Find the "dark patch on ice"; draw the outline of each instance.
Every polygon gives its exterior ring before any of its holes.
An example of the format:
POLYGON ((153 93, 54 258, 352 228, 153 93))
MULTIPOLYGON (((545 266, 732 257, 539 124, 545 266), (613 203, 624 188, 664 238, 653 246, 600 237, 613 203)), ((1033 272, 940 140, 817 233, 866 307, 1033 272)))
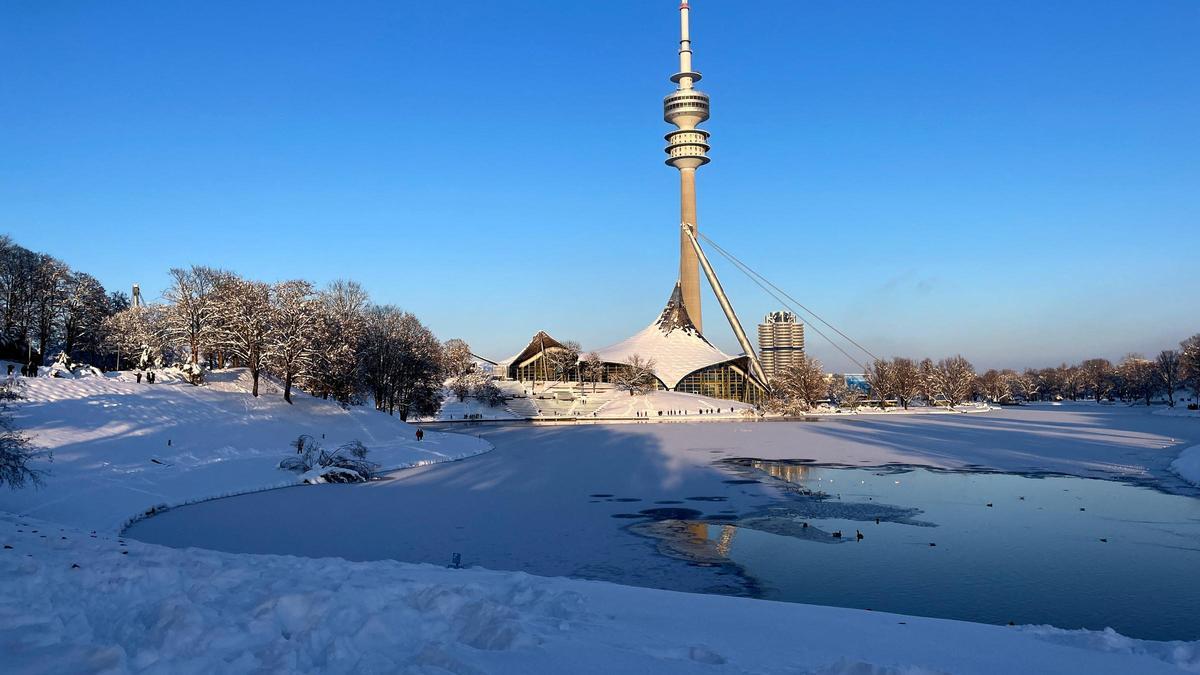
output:
POLYGON ((659 500, 654 502, 656 504, 680 504, 685 503, 681 500, 659 500))
POLYGON ((616 514, 612 514, 610 517, 618 519, 643 519, 648 517, 642 514, 626 513, 618 513, 616 514))
POLYGON ((615 496, 611 494, 597 493, 595 494, 590 494, 589 497, 596 498, 609 498, 615 496))
POLYGON ((732 479, 723 481, 723 483, 728 484, 734 485, 757 484, 762 482, 756 479, 732 479))
POLYGON ((631 498, 625 497, 627 498, 614 498, 609 501, 616 502, 629 503, 642 501, 642 498, 631 498))
POLYGON ((655 520, 691 520, 699 518, 702 514, 701 512, 693 509, 664 507, 666 508, 653 508, 640 511, 643 517, 648 517, 655 520))
POLYGON ((686 497, 687 501, 710 502, 720 502, 727 501, 729 498, 722 496, 696 496, 692 497, 686 497))

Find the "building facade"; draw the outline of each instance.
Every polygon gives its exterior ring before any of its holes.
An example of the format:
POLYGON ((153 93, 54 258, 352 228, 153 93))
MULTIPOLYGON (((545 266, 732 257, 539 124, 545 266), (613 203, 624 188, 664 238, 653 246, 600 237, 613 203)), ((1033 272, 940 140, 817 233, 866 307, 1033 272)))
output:
POLYGON ((759 356, 764 370, 769 380, 792 365, 800 362, 804 355, 804 324, 799 321, 794 313, 786 311, 777 311, 767 315, 758 327, 759 356))

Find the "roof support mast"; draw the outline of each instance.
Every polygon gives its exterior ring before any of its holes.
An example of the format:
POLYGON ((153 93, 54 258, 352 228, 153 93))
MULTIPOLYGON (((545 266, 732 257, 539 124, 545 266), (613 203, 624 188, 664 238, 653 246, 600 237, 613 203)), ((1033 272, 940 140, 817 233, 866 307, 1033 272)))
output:
POLYGON ((721 284, 702 249, 693 231, 685 223, 682 228, 683 235, 690 243, 726 317, 744 353, 748 356, 753 374, 764 386, 768 386, 767 378, 760 362, 738 319, 728 298, 721 284))

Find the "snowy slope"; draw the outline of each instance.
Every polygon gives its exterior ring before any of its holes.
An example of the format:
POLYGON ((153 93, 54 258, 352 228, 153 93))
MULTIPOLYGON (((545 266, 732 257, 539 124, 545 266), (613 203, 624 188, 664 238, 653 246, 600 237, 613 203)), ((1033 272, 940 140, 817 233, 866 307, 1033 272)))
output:
POLYGON ((1171 463, 1171 469, 1184 479, 1200 487, 1200 444, 1183 450, 1179 457, 1171 463))
POLYGON ((718 596, 655 591, 587 581, 538 578, 521 573, 447 569, 390 562, 350 563, 343 560, 224 554, 197 549, 175 550, 0 515, 0 580, 0 648, 6 673, 91 672, 227 673, 265 672, 546 673, 802 673, 884 675, 948 673, 1136 673, 1148 675, 1200 670, 1200 643, 1156 643, 1128 639, 1111 632, 1066 631, 1035 627, 1005 627, 718 596))
POLYGON ((330 448, 357 438, 370 449, 372 459, 388 469, 460 458, 489 450, 489 443, 466 435, 429 433, 421 443, 414 441, 415 428, 363 405, 347 410, 334 403, 299 394, 289 406, 268 382, 258 399, 247 394, 248 378, 242 370, 214 374, 210 384, 198 388, 177 382, 137 383, 129 376, 76 379, 20 379, 25 398, 13 411, 16 425, 34 437, 35 444, 54 452, 44 488, 0 491, 0 509, 90 529, 115 532, 131 518, 158 504, 170 506, 220 496, 297 483, 295 474, 278 470, 275 465, 290 452, 288 443, 306 432, 330 448))

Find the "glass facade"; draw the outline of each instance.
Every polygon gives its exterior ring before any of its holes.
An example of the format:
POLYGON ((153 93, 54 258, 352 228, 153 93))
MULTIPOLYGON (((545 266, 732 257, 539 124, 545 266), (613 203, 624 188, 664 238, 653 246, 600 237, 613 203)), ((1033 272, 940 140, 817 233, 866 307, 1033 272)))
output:
MULTIPOLYGON (((683 378, 674 390, 719 399, 732 400, 757 405, 766 397, 763 389, 740 368, 729 362, 708 367, 692 373, 683 378)), ((526 382, 552 382, 560 380, 546 358, 541 353, 522 366, 510 366, 510 372, 516 380, 526 382)), ((618 363, 605 363, 598 381, 604 383, 615 383, 620 370, 626 365, 618 363)), ((580 368, 576 367, 563 382, 591 382, 590 374, 581 378, 580 368)), ((654 390, 668 389, 655 377, 654 390)))
POLYGON ((762 400, 764 393, 761 388, 740 369, 730 364, 720 364, 694 372, 683 378, 675 389, 676 391, 707 396, 713 398, 732 400, 756 405, 762 400))

